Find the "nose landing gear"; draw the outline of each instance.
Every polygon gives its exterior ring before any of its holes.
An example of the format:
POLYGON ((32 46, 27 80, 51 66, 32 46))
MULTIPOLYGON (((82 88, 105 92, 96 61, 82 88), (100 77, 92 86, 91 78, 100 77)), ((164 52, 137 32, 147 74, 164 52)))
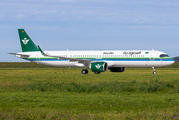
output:
POLYGON ((152 67, 153 71, 153 74, 157 74, 156 69, 155 71, 155 67, 152 67))

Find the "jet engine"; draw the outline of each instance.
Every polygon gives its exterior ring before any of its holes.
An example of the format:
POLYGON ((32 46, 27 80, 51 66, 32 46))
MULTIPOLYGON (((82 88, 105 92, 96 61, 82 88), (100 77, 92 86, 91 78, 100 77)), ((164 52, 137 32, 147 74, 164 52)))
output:
POLYGON ((125 67, 111 67, 109 68, 111 72, 124 72, 125 71, 125 67))
POLYGON ((107 63, 105 62, 94 62, 90 64, 89 68, 94 72, 103 72, 107 71, 108 67, 107 63))

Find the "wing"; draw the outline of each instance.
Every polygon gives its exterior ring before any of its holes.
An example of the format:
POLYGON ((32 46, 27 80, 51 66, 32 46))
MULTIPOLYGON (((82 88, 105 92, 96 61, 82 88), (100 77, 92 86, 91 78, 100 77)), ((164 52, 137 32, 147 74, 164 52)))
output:
POLYGON ((44 52, 40 47, 38 44, 38 47, 42 55, 50 57, 54 57, 58 58, 62 60, 69 60, 69 62, 78 61, 78 63, 81 63, 87 66, 91 63, 91 60, 85 59, 80 59, 67 57, 57 56, 50 55, 45 53, 44 52))

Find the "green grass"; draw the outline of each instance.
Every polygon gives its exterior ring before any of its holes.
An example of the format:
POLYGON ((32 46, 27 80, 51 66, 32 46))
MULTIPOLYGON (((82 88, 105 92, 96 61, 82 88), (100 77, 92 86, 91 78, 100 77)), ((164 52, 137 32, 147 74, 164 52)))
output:
POLYGON ((152 75, 152 68, 127 68, 125 72, 121 73, 112 73, 108 71, 97 75, 93 73, 89 70, 89 74, 85 75, 81 75, 81 68, 60 68, 34 64, 36 63, 0 63, 0 119, 42 119, 50 120, 51 119, 82 119, 80 120, 89 119, 89 120, 96 119, 122 119, 126 120, 139 119, 139 120, 154 119, 158 120, 165 119, 179 119, 179 64, 177 63, 171 66, 162 68, 156 68, 158 75, 152 75))

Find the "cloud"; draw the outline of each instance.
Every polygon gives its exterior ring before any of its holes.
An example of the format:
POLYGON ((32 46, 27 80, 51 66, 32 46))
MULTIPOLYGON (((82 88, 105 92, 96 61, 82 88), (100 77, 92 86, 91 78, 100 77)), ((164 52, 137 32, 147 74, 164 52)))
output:
POLYGON ((177 1, 171 2, 164 0, 163 1, 159 0, 153 0, 149 1, 145 0, 137 0, 133 1, 117 0, 112 1, 104 0, 56 0, 52 1, 48 0, 43 0, 39 1, 31 0, 21 1, 1 1, 0 5, 1 11, 5 14, 0 16, 1 20, 19 20, 42 21, 68 21, 81 22, 79 21, 88 22, 97 22, 99 21, 104 22, 108 22, 131 23, 138 24, 143 23, 150 24, 148 23, 159 24, 167 24, 172 21, 174 23, 178 24, 179 14, 177 11, 179 6, 179 4, 177 1))
POLYGON ((161 50, 168 50, 173 51, 171 46, 175 46, 178 44, 179 16, 179 0, 174 0, 170 1, 166 0, 113 0, 57 0, 15 0, 0 0, 0 41, 1 39, 0 50, 8 52, 21 50, 19 45, 17 29, 20 28, 25 28, 28 32, 34 38, 36 43, 39 43, 45 46, 45 49, 58 48, 62 49, 66 48, 73 49, 77 48, 80 49, 98 49, 98 45, 94 43, 97 41, 104 43, 100 47, 103 49, 133 49, 137 47, 136 49, 149 49, 153 48, 161 50), (10 40, 13 45, 7 46, 10 40), (49 40, 52 45, 49 45, 49 40), (15 49, 9 49, 12 47, 15 49), (85 44, 88 43, 88 46, 85 44))

